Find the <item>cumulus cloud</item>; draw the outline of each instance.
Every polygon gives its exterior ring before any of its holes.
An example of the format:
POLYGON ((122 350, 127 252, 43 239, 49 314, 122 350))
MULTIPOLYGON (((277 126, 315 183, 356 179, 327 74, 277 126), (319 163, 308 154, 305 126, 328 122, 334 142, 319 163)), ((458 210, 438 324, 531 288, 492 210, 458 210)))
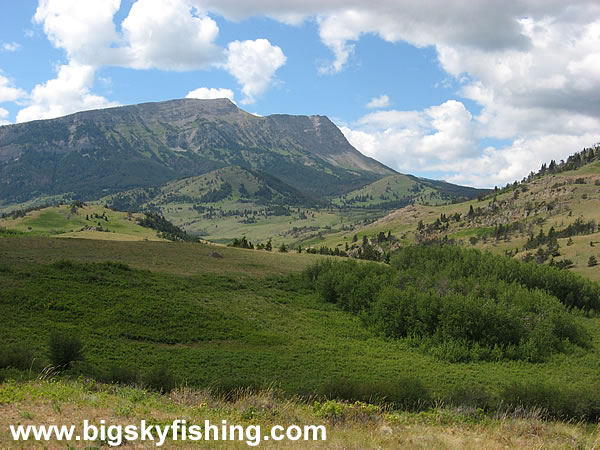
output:
MULTIPOLYGON (((504 177, 523 176, 538 159, 547 160, 541 149, 563 148, 561 157, 597 141, 600 116, 600 4, 595 0, 568 2, 561 0, 520 0, 512 2, 474 2, 462 0, 447 0, 441 9, 438 0, 365 2, 361 0, 203 0, 136 0, 120 28, 115 26, 114 17, 120 6, 120 0, 41 0, 35 18, 55 46, 65 49, 70 65, 92 66, 119 65, 124 67, 184 70, 217 66, 227 70, 239 81, 244 97, 242 103, 253 103, 272 83, 276 70, 286 62, 282 50, 263 39, 230 43, 224 51, 215 47, 219 29, 207 12, 219 14, 231 21, 256 16, 267 16, 287 24, 299 24, 308 18, 316 22, 321 41, 332 51, 332 60, 319 70, 332 74, 342 71, 352 60, 356 42, 368 33, 389 42, 405 42, 418 47, 431 47, 436 50, 440 67, 461 86, 458 95, 477 103, 480 111, 472 118, 461 102, 431 106, 421 111, 379 111, 353 124, 344 131, 369 152, 380 155, 384 162, 395 161, 395 168, 413 167, 417 170, 441 170, 456 180, 467 175, 459 170, 480 171, 480 179, 470 175, 470 180, 499 180, 504 177), (506 139, 510 144, 502 148, 484 147, 480 141, 486 138, 506 139), (416 153, 405 158, 392 156, 415 144, 416 153), (445 144, 456 159, 439 159, 445 144)), ((79 97, 90 95, 91 83, 86 83, 79 97)), ((0 99, 7 85, 0 80, 0 99)), ((41 111, 57 109, 46 105, 41 111)))
POLYGON ((0 125, 6 125, 10 123, 8 120, 6 120, 9 114, 9 113, 6 109, 2 108, 0 108, 0 125))
POLYGON ((192 0, 137 0, 131 7, 127 16, 121 24, 121 32, 117 32, 113 18, 121 5, 121 0, 41 0, 34 16, 34 22, 41 24, 50 41, 57 47, 65 50, 69 60, 88 65, 114 65, 139 69, 156 68, 170 70, 188 70, 204 67, 219 60, 220 52, 214 43, 219 31, 216 22, 199 9, 192 0))
POLYGON ((342 127, 343 132, 351 144, 364 153, 392 166, 407 171, 422 170, 430 166, 447 164, 460 158, 470 157, 477 153, 477 143, 472 116, 462 103, 455 100, 450 100, 440 105, 431 107, 421 111, 380 111, 365 116, 356 123, 357 128, 342 127))
POLYGON ((103 64, 110 61, 114 56, 114 50, 110 45, 118 41, 118 36, 113 21, 113 17, 120 7, 120 0, 107 0, 103 1, 87 0, 40 0, 33 20, 43 26, 44 31, 53 45, 66 51, 68 58, 84 64, 93 65, 103 64))
MULTIPOLYGON (((74 111, 78 108, 87 109, 116 104, 90 92, 96 68, 103 66, 118 66, 137 69, 188 70, 222 68, 230 72, 240 83, 245 96, 244 103, 251 103, 268 88, 277 69, 286 62, 281 49, 264 39, 231 42, 225 50, 215 44, 220 29, 199 0, 136 0, 118 30, 113 19, 121 7, 121 0, 40 0, 33 21, 40 24, 54 46, 65 50, 68 62, 60 68, 57 78, 36 86, 30 96, 30 105, 18 114, 17 121, 47 118, 74 111)), ((229 90, 205 90, 201 89, 187 94, 209 98, 214 95, 233 99, 233 92, 229 90)), ((7 89, 0 78, 0 94, 10 99, 7 89)))
POLYGON ((128 44, 120 55, 123 59, 120 64, 139 69, 156 68, 170 70, 188 70, 202 68, 219 61, 221 53, 215 43, 219 30, 216 22, 201 11, 189 1, 183 0, 138 0, 132 6, 128 16, 122 23, 123 37, 128 44))
POLYGON ((370 109, 379 109, 388 107, 390 105, 390 101, 389 96, 385 95, 381 95, 380 97, 375 97, 370 100, 365 106, 370 109))
POLYGON ((422 111, 380 111, 366 115, 351 126, 340 128, 350 143, 363 153, 375 158, 404 173, 439 173, 447 181, 481 187, 500 186, 521 178, 551 159, 561 160, 574 151, 597 141, 600 122, 594 127, 590 124, 589 129, 581 129, 581 133, 569 133, 557 127, 557 132, 515 138, 509 145, 498 147, 481 147, 481 123, 471 115, 461 102, 450 100, 441 105, 428 108, 422 111))
POLYGON ((0 74, 0 102, 13 102, 25 96, 26 95, 25 91, 14 86, 14 84, 6 77, 0 74))
MULTIPOLYGON (((542 148, 562 149, 561 157, 597 141, 600 116, 600 22, 600 4, 594 0, 582 0, 577 2, 524 0, 512 2, 470 2, 462 0, 448 0, 441 9, 437 0, 401 2, 390 0, 366 3, 361 0, 256 0, 250 3, 239 0, 206 0, 207 7, 235 20, 261 14, 276 18, 290 16, 289 23, 300 23, 308 17, 316 17, 321 40, 332 52, 334 60, 319 70, 333 75, 348 66, 355 49, 355 43, 365 34, 376 35, 387 42, 406 42, 417 47, 432 47, 436 49, 440 66, 461 85, 460 95, 479 104, 482 111, 470 120, 474 135, 473 142, 481 161, 494 161, 496 168, 507 166, 509 170, 486 169, 486 164, 474 165, 474 159, 463 158, 465 168, 482 171, 479 181, 525 175, 531 168, 527 166, 548 159, 542 148), (484 148, 477 139, 496 138, 513 142, 503 149, 484 148)), ((423 130, 430 129, 420 123, 427 120, 431 127, 434 120, 426 110, 419 112, 390 112, 378 120, 389 122, 392 115, 412 116, 413 126, 378 128, 357 123, 345 131, 370 154, 382 154, 381 145, 398 148, 416 135, 419 145, 445 137, 444 133, 424 140, 423 130)), ((409 166, 433 171, 437 164, 423 157, 423 165, 413 161, 409 166)), ((395 167, 402 168, 402 158, 395 167)))
POLYGON ((254 103, 257 97, 265 91, 271 82, 276 70, 286 63, 286 58, 280 47, 272 45, 267 39, 258 39, 257 40, 235 41, 229 43, 226 53, 227 55, 227 61, 224 66, 237 80, 242 86, 242 92, 246 97, 240 102, 243 104, 249 104, 254 103))
POLYGON ((95 95, 90 92, 94 79, 94 67, 75 63, 71 63, 60 67, 56 78, 36 86, 30 95, 30 106, 20 110, 17 115, 17 122, 22 122, 39 119, 49 119, 84 110, 103 108, 111 106, 118 106, 118 102, 112 102, 101 96, 95 95))
POLYGON ((215 99, 226 98, 235 103, 233 91, 229 89, 219 88, 210 88, 202 87, 189 92, 186 96, 186 98, 199 99, 215 99))

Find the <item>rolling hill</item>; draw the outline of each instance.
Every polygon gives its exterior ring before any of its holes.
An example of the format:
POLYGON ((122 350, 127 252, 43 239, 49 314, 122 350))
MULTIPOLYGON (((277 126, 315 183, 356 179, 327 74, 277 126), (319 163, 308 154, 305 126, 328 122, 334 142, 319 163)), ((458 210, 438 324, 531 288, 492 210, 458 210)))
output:
POLYGON ((412 204, 437 205, 441 204, 454 203, 474 198, 487 191, 483 189, 478 189, 455 185, 441 181, 430 180, 409 175, 401 174, 396 174, 385 177, 359 189, 350 192, 336 198, 332 202, 336 205, 342 207, 369 209, 379 209, 390 210, 400 208, 412 204))
POLYGON ((35 236, 105 240, 130 241, 142 240, 149 241, 160 241, 165 240, 158 236, 156 231, 150 228, 140 226, 138 222, 144 215, 115 211, 99 205, 78 204, 80 205, 62 205, 37 208, 26 211, 22 210, 4 217, 0 218, 0 235, 35 236))
MULTIPOLYGON (((600 265, 595 264, 593 260, 600 261, 600 148, 597 146, 572 155, 566 162, 544 164, 538 173, 473 200, 461 203, 435 206, 427 205, 409 205, 393 212, 358 231, 358 236, 373 239, 381 232, 390 233, 395 237, 394 244, 383 244, 392 248, 414 243, 452 242, 460 246, 473 247, 511 255, 521 259, 556 265, 573 270, 593 279, 600 280, 600 265)), ((352 240, 354 232, 327 236, 323 241, 324 245, 336 246, 352 240)))
MULTIPOLYGON (((125 212, 156 211, 188 232, 219 242, 228 242, 243 234, 254 240, 265 241, 273 239, 295 244, 328 234, 356 228, 377 219, 396 208, 410 204, 438 205, 471 199, 486 191, 400 174, 357 151, 327 117, 279 115, 260 117, 245 112, 226 99, 206 100, 183 99, 81 112, 63 117, 0 127, 0 212, 24 210, 41 205, 70 204, 81 201, 125 212)), ((44 233, 50 231, 41 227, 33 231, 44 233)))

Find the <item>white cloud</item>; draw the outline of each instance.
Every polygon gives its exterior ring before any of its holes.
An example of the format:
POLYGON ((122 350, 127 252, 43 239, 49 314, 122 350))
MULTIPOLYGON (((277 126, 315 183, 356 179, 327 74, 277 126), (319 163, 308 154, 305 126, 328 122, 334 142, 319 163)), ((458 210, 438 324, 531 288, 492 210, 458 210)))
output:
POLYGON ((16 88, 12 82, 6 77, 0 74, 0 102, 12 102, 17 100, 25 96, 27 94, 22 89, 16 88))
MULTIPOLYGON (((76 108, 86 109, 114 104, 104 98, 90 93, 95 71, 100 66, 119 66, 137 69, 187 70, 206 69, 218 67, 228 70, 240 83, 245 96, 244 103, 251 103, 268 88, 277 69, 285 63, 285 57, 280 48, 263 39, 253 41, 231 42, 226 51, 215 44, 219 31, 216 21, 208 16, 200 0, 136 0, 117 30, 114 19, 121 6, 121 0, 40 0, 33 20, 42 26, 46 34, 55 47, 65 49, 69 63, 61 67, 57 78, 37 86, 30 95, 32 104, 20 112, 17 117, 18 121, 55 117, 63 113, 71 112, 76 108)), ((228 90, 217 94, 200 90, 194 95, 218 95, 233 99, 233 92, 228 90)))
POLYGON ((66 50, 69 60, 88 65, 113 65, 141 69, 157 68, 168 70, 189 70, 205 67, 220 60, 221 51, 214 43, 219 31, 216 22, 195 6, 193 0, 137 0, 121 24, 121 33, 117 32, 114 21, 115 14, 120 8, 120 0, 41 0, 33 20, 41 24, 50 41, 57 47, 66 50))
POLYGON ((0 108, 0 125, 6 125, 11 123, 7 120, 5 119, 7 118, 9 114, 8 110, 4 109, 5 108, 0 108))
POLYGON ((119 41, 113 20, 114 14, 120 9, 120 0, 40 0, 33 20, 43 26, 44 31, 53 45, 66 51, 69 59, 83 64, 94 65, 104 64, 114 57, 115 49, 111 48, 111 44, 119 41))
POLYGON ((458 160, 446 169, 449 176, 446 177, 447 181, 462 184, 485 187, 502 186, 525 177, 532 171, 537 171, 543 163, 547 163, 552 159, 559 161, 575 151, 589 146, 598 139, 597 132, 578 136, 559 134, 550 134, 534 138, 516 140, 506 147, 500 148, 488 147, 475 157, 458 160))
POLYGON ((450 100, 440 105, 428 108, 423 111, 380 111, 365 116, 356 123, 357 128, 342 127, 343 132, 351 144, 364 153, 405 172, 427 170, 434 166, 443 166, 458 159, 470 157, 477 153, 478 143, 475 135, 472 117, 461 102, 450 100))
POLYGON ((221 57, 221 52, 214 42, 218 35, 219 30, 215 21, 203 13, 193 5, 191 1, 181 0, 138 0, 132 6, 128 16, 122 23, 123 35, 125 40, 128 44, 123 50, 124 61, 120 64, 139 69, 156 68, 170 70, 188 70, 202 68, 219 61, 221 57))
POLYGON ((390 101, 389 96, 385 95, 381 95, 380 97, 375 97, 370 100, 365 106, 370 109, 378 109, 385 108, 389 106, 390 106, 390 101))
MULTIPOLYGON (((586 145, 596 143, 600 122, 600 4, 595 0, 568 2, 560 0, 521 0, 513 2, 473 2, 461 0, 447 0, 441 9, 437 0, 404 1, 386 0, 366 3, 362 0, 256 0, 252 2, 237 0, 206 0, 206 7, 234 20, 264 14, 279 20, 299 24, 308 17, 316 17, 321 40, 334 53, 330 65, 320 68, 321 72, 337 73, 349 64, 357 42, 364 34, 373 34, 388 42, 406 42, 417 47, 435 47, 441 67, 462 85, 460 94, 481 105, 481 113, 468 121, 472 130, 468 141, 473 143, 480 157, 477 161, 494 161, 493 169, 461 155, 452 167, 458 169, 462 160, 465 170, 481 172, 480 181, 504 179, 531 170, 527 166, 549 158, 544 153, 545 146, 556 151, 562 158, 586 145), (477 140, 485 138, 505 139, 513 143, 501 149, 482 148, 477 140)), ((449 139, 448 130, 439 130, 426 139, 423 131, 435 126, 430 111, 418 112, 397 111, 377 116, 369 116, 345 131, 367 154, 390 156, 399 148, 414 143, 421 152, 426 141, 432 145, 449 139), (399 118, 407 120, 402 126, 392 125, 386 128, 383 124, 399 118)), ((397 168, 409 167, 422 170, 431 170, 438 166, 435 160, 414 157, 408 165, 402 158, 395 159, 397 168)), ((466 117, 457 123, 464 127, 466 117)))
POLYGON ((59 68, 57 77, 35 87, 30 96, 30 106, 18 111, 16 122, 22 122, 39 119, 50 119, 83 110, 103 108, 111 106, 118 106, 117 102, 111 102, 105 98, 89 93, 94 81, 94 70, 92 66, 70 63, 59 68))
POLYGON ((1 48, 0 46, 1 51, 8 52, 14 52, 20 49, 21 47, 20 43, 14 42, 4 42, 6 43, 2 43, 1 48))
MULTIPOLYGON (((370 151, 395 162, 397 168, 412 167, 418 170, 448 169, 444 172, 457 179, 477 170, 481 180, 497 180, 530 168, 525 166, 546 158, 542 149, 561 146, 563 158, 583 145, 596 143, 600 120, 600 4, 595 0, 568 2, 561 0, 522 0, 511 2, 474 2, 462 0, 447 0, 441 9, 438 0, 364 2, 360 0, 187 0, 136 0, 120 29, 114 25, 114 16, 120 5, 120 0, 41 0, 34 20, 40 23, 55 46, 65 49, 70 65, 92 66, 115 65, 126 67, 184 70, 217 66, 226 69, 239 81, 245 97, 241 103, 251 103, 271 85, 276 70, 286 62, 283 51, 266 40, 231 42, 224 52, 216 47, 218 28, 208 11, 232 20, 264 15, 287 24, 299 24, 308 18, 315 18, 321 40, 333 53, 332 63, 320 68, 322 72, 337 73, 351 63, 356 43, 365 34, 375 35, 388 42, 406 42, 417 47, 434 47, 437 53, 440 66, 461 85, 460 95, 477 103, 482 111, 472 118, 462 104, 446 103, 419 111, 379 111, 346 128, 346 133, 370 151), (486 138, 505 139, 512 143, 503 148, 483 148, 479 141, 486 138), (392 156, 406 148, 415 148, 415 155, 392 156), (455 160, 441 159, 446 144, 455 160)), ((15 88, 0 80, 0 99, 3 91, 15 96, 15 88)), ((90 82, 83 85, 79 98, 93 97, 90 82)), ((40 108, 42 112, 60 108, 59 98, 57 105, 40 108)))
MULTIPOLYGON (((375 158, 404 173, 440 173, 446 181, 480 187, 502 186, 527 175, 530 171, 538 169, 541 164, 552 159, 559 160, 574 152, 597 141, 600 123, 590 123, 577 134, 571 134, 560 128, 555 132, 516 138, 510 144, 497 148, 490 146, 482 148, 479 140, 482 126, 477 119, 472 117, 461 102, 450 100, 441 105, 428 108, 422 111, 380 111, 366 115, 350 127, 341 127, 342 131, 350 143, 363 153, 375 158)), ((558 117, 556 123, 565 118, 558 117)))
POLYGON ((186 96, 186 98, 201 99, 215 99, 226 98, 235 103, 233 91, 229 89, 219 88, 208 88, 202 87, 189 92, 186 96))
POLYGON ((227 57, 227 61, 224 66, 237 80, 242 86, 242 92, 246 97, 240 102, 244 104, 254 103, 257 97, 265 91, 271 82, 276 70, 286 63, 286 58, 280 47, 272 45, 268 40, 264 39, 256 39, 258 40, 234 41, 229 44, 226 51, 227 57))

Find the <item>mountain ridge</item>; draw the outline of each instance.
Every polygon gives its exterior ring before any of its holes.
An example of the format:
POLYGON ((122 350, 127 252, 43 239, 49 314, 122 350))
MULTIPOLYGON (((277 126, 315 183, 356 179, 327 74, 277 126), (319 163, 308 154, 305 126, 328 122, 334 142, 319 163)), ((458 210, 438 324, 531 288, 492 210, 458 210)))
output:
POLYGON ((326 195, 363 185, 396 171, 362 154, 349 144, 339 129, 325 116, 295 116, 282 114, 260 117, 245 112, 226 99, 206 100, 181 99, 79 112, 58 118, 0 127, 0 163, 4 182, 0 191, 0 201, 25 200, 37 194, 54 194, 71 191, 99 197, 115 186, 120 189, 162 184, 173 179, 198 175, 229 165, 238 165, 261 170, 279 178, 296 188, 326 195), (117 184, 113 178, 101 180, 94 171, 110 172, 107 161, 130 171, 136 166, 135 175, 128 180, 123 175, 117 184), (85 179, 96 178, 91 189, 78 183, 73 173, 64 173, 64 167, 73 168, 85 173, 85 179), (12 195, 3 195, 9 188, 9 181, 14 187, 12 195), (315 178, 321 180, 315 187, 315 178))

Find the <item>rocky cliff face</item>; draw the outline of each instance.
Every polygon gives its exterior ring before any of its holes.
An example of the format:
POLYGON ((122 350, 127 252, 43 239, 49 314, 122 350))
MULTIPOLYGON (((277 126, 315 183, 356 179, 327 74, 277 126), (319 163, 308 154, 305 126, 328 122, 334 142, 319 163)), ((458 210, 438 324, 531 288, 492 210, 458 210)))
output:
POLYGON ((0 127, 0 202, 21 201, 41 195, 67 192, 96 196, 109 190, 161 184, 166 180, 199 174, 232 164, 263 170, 301 190, 328 195, 343 192, 392 173, 391 169, 360 153, 350 145, 341 132, 327 117, 279 115, 257 117, 238 108, 227 99, 205 100, 184 99, 82 112, 60 118, 0 127))

